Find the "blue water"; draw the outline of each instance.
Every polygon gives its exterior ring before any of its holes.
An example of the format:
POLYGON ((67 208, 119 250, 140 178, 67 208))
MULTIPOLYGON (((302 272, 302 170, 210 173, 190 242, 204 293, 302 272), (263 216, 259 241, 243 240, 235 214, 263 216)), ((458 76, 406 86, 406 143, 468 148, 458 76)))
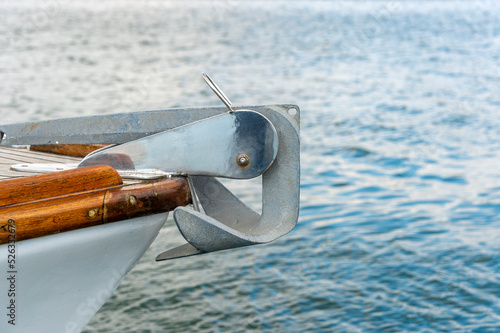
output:
MULTIPOLYGON (((75 2, 48 0, 44 2, 0 2, 0 118, 2 123, 81 115, 184 106, 221 105, 199 76, 204 70, 212 76, 235 104, 295 103, 301 107, 301 214, 296 229, 273 244, 155 264, 155 255, 183 241, 170 220, 148 252, 87 327, 85 332, 500 332, 500 74, 500 7, 497 2, 342 1, 286 2, 201 1, 183 2, 81 1, 75 2)), ((258 206, 259 197, 247 192, 256 185, 234 185, 251 205, 258 206)))

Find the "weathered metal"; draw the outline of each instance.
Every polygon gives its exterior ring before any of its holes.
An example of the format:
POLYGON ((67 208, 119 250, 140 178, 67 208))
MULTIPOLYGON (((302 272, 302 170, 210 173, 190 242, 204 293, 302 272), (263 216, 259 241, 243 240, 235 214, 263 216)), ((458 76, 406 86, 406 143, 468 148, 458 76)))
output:
MULTIPOLYGON (((0 146, 21 145, 66 144, 119 144, 139 139, 143 137, 184 125, 196 121, 226 113, 228 108, 222 107, 201 107, 199 108, 185 108, 145 111, 67 118, 51 120, 13 124, 0 124, 0 131, 5 133, 0 141, 0 146)), ((239 106, 233 108, 239 110, 252 110, 260 113, 260 110, 275 107, 271 106, 239 106)), ((293 104, 287 107, 294 108, 293 104)))

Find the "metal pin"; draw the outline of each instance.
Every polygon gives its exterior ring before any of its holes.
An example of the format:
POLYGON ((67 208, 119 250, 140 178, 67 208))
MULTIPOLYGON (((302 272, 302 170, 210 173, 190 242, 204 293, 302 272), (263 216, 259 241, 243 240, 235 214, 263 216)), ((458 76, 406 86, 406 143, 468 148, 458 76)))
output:
POLYGON ((97 208, 93 208, 88 211, 88 218, 93 219, 97 217, 99 212, 99 209, 97 208))
POLYGON ((206 73, 202 73, 202 76, 208 85, 227 107, 229 111, 229 113, 233 113, 236 111, 232 108, 232 104, 231 102, 222 91, 206 73))

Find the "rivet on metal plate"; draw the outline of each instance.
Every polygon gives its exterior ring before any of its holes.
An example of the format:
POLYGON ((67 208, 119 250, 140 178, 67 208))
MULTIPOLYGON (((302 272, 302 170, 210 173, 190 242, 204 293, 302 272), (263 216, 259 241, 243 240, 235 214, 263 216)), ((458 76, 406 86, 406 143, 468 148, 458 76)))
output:
POLYGON ((238 155, 236 160, 238 165, 243 168, 246 168, 250 163, 250 157, 246 154, 242 153, 238 155))

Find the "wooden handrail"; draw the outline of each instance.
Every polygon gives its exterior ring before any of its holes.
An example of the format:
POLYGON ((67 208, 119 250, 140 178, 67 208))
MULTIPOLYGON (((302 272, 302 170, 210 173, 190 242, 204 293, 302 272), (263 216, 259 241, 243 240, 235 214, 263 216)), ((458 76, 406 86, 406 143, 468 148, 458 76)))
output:
POLYGON ((86 145, 82 144, 49 144, 47 145, 31 145, 29 150, 56 154, 77 157, 84 157, 94 151, 104 147, 108 145, 102 144, 90 144, 86 145))
POLYGON ((112 167, 101 165, 51 173, 28 177, 18 178, 6 180, 0 182, 0 208, 3 206, 63 195, 123 184, 121 177, 112 167))
MULTIPOLYGON (((126 219, 169 211, 174 209, 178 206, 185 206, 191 202, 190 191, 187 181, 184 177, 168 178, 128 185, 119 185, 114 174, 104 187, 97 187, 92 185, 87 188, 78 184, 83 179, 93 179, 88 175, 80 175, 72 180, 78 191, 70 190, 57 190, 53 177, 64 172, 60 172, 49 175, 30 177, 13 181, 18 181, 24 185, 23 189, 32 189, 37 194, 29 196, 30 200, 12 199, 3 192, 10 191, 2 186, 5 182, 11 182, 9 188, 13 192, 23 192, 19 189, 15 189, 11 180, 0 182, 0 186, 3 197, 10 199, 10 203, 0 208, 0 244, 8 243, 10 235, 14 233, 16 241, 34 238, 126 219), (45 189, 52 190, 37 190, 37 185, 45 189)), ((67 187, 71 185, 71 177, 65 174, 61 183, 67 187)), ((101 175, 100 167, 89 167, 87 171, 91 176, 96 172, 101 175)), ((17 193, 14 197, 18 198, 17 193)))

